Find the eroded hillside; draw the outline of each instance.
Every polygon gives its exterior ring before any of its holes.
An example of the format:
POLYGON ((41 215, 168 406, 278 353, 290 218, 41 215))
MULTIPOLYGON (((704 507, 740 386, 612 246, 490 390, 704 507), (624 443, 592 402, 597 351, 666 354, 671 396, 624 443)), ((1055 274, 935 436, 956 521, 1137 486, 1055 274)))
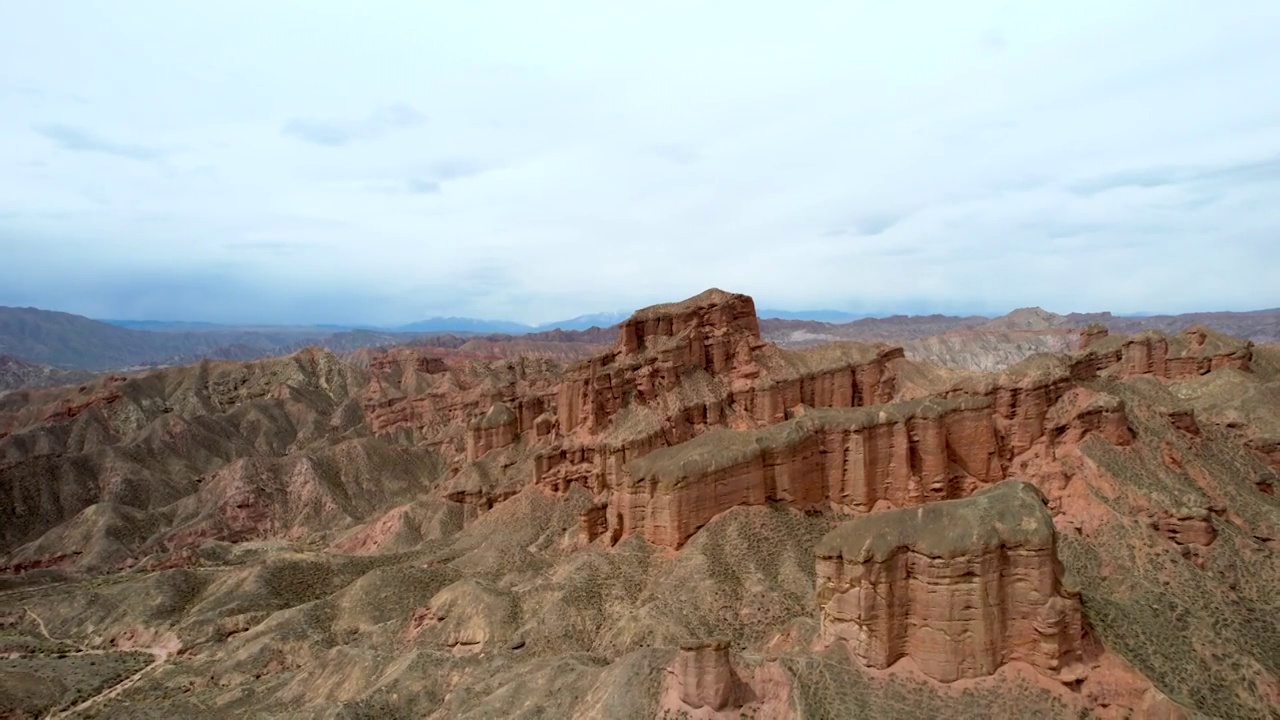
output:
POLYGON ((755 718, 905 717, 1189 717, 1267 717, 1280 703, 1280 564, 1276 393, 1280 364, 1274 351, 1195 327, 1180 335, 1114 336, 1095 326, 1068 353, 1034 355, 997 374, 967 372, 910 361, 899 345, 836 343, 788 351, 763 341, 751 298, 713 289, 686 301, 643 309, 621 324, 615 346, 580 362, 546 356, 477 361, 397 348, 345 361, 323 350, 246 363, 218 362, 0 396, 0 644, 0 705, 34 716, 57 709, 99 717, 401 717, 755 718))

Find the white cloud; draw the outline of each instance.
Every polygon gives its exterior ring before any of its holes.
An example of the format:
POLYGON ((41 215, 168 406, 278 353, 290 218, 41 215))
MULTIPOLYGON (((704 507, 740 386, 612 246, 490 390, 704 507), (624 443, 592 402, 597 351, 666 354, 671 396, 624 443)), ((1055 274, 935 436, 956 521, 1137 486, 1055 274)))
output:
POLYGON ((1059 310, 1176 310, 1280 306, 1272 274, 1280 259, 1273 233, 1280 222, 1280 97, 1271 88, 1280 66, 1273 42, 1280 6, 1263 0, 1210 7, 1199 2, 749 3, 381 3, 376 12, 341 3, 127 3, 53 1, 0 8, 0 253, 0 304, 27 303, 114 316, 133 311, 201 319, 398 322, 438 313, 537 321, 670 299, 714 285, 753 293, 767 307, 1000 311, 1033 303, 1059 310), (158 277, 189 280, 207 291, 180 295, 158 277), (235 287, 236 303, 211 301, 219 282, 235 287))

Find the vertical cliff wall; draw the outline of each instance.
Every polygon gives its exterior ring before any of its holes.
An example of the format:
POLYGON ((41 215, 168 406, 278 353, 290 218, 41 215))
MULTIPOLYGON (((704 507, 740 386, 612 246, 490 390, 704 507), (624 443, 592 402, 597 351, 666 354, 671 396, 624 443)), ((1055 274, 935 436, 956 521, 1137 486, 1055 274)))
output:
POLYGON ((844 644, 855 659, 868 667, 882 669, 910 656, 924 673, 942 682, 989 675, 1006 662, 1024 661, 1051 675, 1068 678, 1078 664, 1083 629, 1078 595, 1063 587, 1052 520, 1039 491, 1027 482, 1006 481, 974 493, 971 497, 869 515, 844 524, 823 538, 816 550, 817 596, 824 642, 844 644))

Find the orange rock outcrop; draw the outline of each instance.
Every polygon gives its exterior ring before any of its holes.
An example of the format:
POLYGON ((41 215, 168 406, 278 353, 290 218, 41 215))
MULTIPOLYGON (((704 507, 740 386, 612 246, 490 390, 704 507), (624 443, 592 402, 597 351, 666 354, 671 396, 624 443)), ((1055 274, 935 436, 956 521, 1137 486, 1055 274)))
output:
POLYGON ((719 711, 742 706, 750 692, 734 669, 728 643, 721 640, 692 641, 682 644, 670 670, 674 686, 683 705, 693 709, 706 708, 719 711))
POLYGON ((713 289, 685 301, 643 309, 621 325, 617 347, 569 369, 555 394, 552 441, 536 453, 535 480, 546 488, 561 491, 576 483, 600 493, 624 483, 623 467, 657 449, 679 445, 715 428, 751 429, 785 421, 789 409, 801 405, 816 407, 854 407, 892 400, 896 390, 895 364, 904 359, 901 348, 847 343, 809 352, 786 352, 761 341, 752 298, 713 289))
MULTIPOLYGON (((581 519, 582 536, 590 542, 605 535, 612 543, 636 533, 657 544, 678 547, 717 514, 736 505, 776 503, 855 514, 965 496, 1015 473, 1046 467, 1055 478, 1074 467, 1058 461, 1091 434, 1123 447, 1134 440, 1123 401, 1094 390, 1090 382, 1105 374, 1144 374, 1173 379, 1225 367, 1248 370, 1252 345, 1194 327, 1176 338, 1150 333, 1125 338, 1094 325, 1082 332, 1080 352, 1070 356, 1035 356, 1001 374, 920 390, 918 373, 897 346, 839 343, 792 352, 763 342, 751 297, 712 289, 684 301, 642 309, 620 325, 615 347, 565 368, 551 361, 520 360, 457 365, 401 353, 370 359, 371 381, 360 402, 375 434, 409 429, 437 448, 450 464, 448 496, 483 509, 517 492, 519 483, 493 481, 496 468, 521 468, 537 486, 558 493, 578 484, 596 497, 581 519), (932 399, 902 402, 928 393, 932 399)), ((1188 433, 1196 430, 1193 418, 1170 418, 1188 433)))
POLYGON ((519 416, 505 403, 495 402, 483 416, 472 421, 468 426, 467 443, 467 456, 469 460, 475 460, 491 450, 511 446, 516 440, 520 431, 519 416))
POLYGON ((943 682, 989 675, 1008 662, 1023 661, 1056 678, 1069 681, 1079 678, 1083 628, 1078 593, 1063 587, 1052 520, 1041 493, 1029 483, 1008 480, 961 499, 872 514, 849 522, 828 534, 817 546, 817 599, 823 643, 843 643, 857 661, 871 668, 884 669, 909 656, 926 675, 943 682))
POLYGON ((1197 325, 1186 329, 1182 334, 1171 336, 1153 331, 1147 331, 1131 336, 1112 336, 1099 326, 1091 326, 1081 333, 1079 362, 1093 366, 1097 372, 1114 367, 1121 376, 1128 377, 1146 375, 1173 380, 1193 378, 1215 370, 1230 368, 1248 372, 1251 368, 1254 343, 1224 335, 1197 325))
POLYGON ((872 510, 881 500, 898 507, 949 497, 958 497, 1001 477, 995 434, 987 399, 972 398, 952 400, 924 400, 868 408, 809 410, 798 418, 754 431, 715 430, 673 447, 657 450, 630 464, 625 481, 610 497, 609 519, 612 537, 620 538, 639 533, 655 544, 678 547, 717 514, 735 506, 779 502, 803 509, 833 508, 850 512, 872 510))

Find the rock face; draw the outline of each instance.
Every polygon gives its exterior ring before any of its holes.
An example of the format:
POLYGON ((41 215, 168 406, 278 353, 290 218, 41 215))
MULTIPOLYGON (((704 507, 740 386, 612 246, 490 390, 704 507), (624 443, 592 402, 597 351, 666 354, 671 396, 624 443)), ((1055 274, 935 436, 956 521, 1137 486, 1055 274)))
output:
POLYGON ((791 698, 791 681, 780 663, 773 661, 750 661, 732 651, 728 642, 721 638, 682 642, 675 657, 665 669, 665 681, 660 692, 658 717, 678 717, 693 720, 737 720, 745 717, 787 719, 795 716, 791 698))
POLYGON ((1185 508, 1175 513, 1151 513, 1145 519, 1150 527, 1179 546, 1194 546, 1207 547, 1213 543, 1217 535, 1211 520, 1211 512, 1203 508, 1185 508))
POLYGON ((983 397, 954 400, 925 400, 868 408, 811 410, 797 418, 756 431, 715 430, 680 445, 653 452, 630 464, 627 482, 612 493, 609 516, 612 535, 619 538, 638 533, 655 544, 678 547, 716 514, 735 506, 780 502, 803 509, 835 508, 851 512, 872 510, 882 500, 899 507, 968 494, 973 488, 1001 477, 996 440, 988 402, 983 397))
POLYGON ((591 431, 601 430, 628 403, 647 404, 677 387, 685 373, 698 369, 713 375, 749 377, 754 373, 751 351, 762 345, 753 302, 750 297, 712 289, 683 302, 650 307, 639 311, 621 325, 619 343, 615 349, 584 362, 569 371, 557 394, 556 413, 561 432, 568 435, 581 428, 591 431))
POLYGON ((1149 375, 1164 379, 1175 380, 1193 378, 1215 370, 1230 368, 1246 372, 1250 371, 1253 352, 1253 343, 1221 334, 1197 325, 1189 328, 1180 335, 1171 336, 1152 331, 1146 331, 1133 336, 1113 336, 1094 330, 1086 330, 1081 337, 1082 359, 1093 363, 1099 370, 1115 366, 1119 375, 1126 377, 1149 375))
POLYGON ((1061 447, 1074 445, 1093 433, 1120 447, 1134 440, 1122 400, 1079 386, 1072 375, 1076 368, 1059 359, 1045 356, 981 384, 962 384, 944 396, 865 407, 808 409, 797 417, 750 431, 712 430, 670 447, 659 447, 628 463, 623 473, 611 475, 608 520, 613 539, 639 533, 655 544, 678 547, 717 514, 734 506, 779 502, 807 510, 824 509, 853 514, 961 497, 1008 476, 1012 467, 1051 460, 1061 447))
POLYGON ((745 687, 732 666, 729 644, 722 640, 693 641, 682 644, 671 669, 681 702, 688 707, 696 709, 705 707, 718 711, 743 705, 745 687))
POLYGON ((515 442, 519 433, 518 415, 505 403, 497 402, 492 405, 486 414, 470 423, 468 428, 467 445, 467 456, 469 460, 475 460, 491 450, 507 447, 515 442))
MULTIPOLYGON (((964 496, 1009 474, 1011 467, 1052 460, 1058 447, 1097 433, 1115 445, 1127 445, 1133 438, 1122 401, 1080 386, 1123 361, 1123 345, 1070 357, 1036 356, 999 376, 962 382, 930 401, 900 402, 911 393, 910 366, 899 347, 839 343, 801 351, 784 351, 761 341, 751 298, 712 289, 683 302, 643 309, 621 325, 616 348, 569 368, 559 386, 531 397, 502 396, 506 407, 554 408, 531 423, 518 408, 515 422, 496 405, 469 429, 467 460, 474 461, 523 439, 531 444, 534 483, 556 493, 578 484, 598 496, 597 507, 581 519, 584 537, 617 540, 636 533, 661 546, 679 547, 713 516, 736 505, 780 502, 802 508, 855 513, 964 496)), ((1099 332, 1098 343, 1116 342, 1099 332)))
POLYGON ((901 348, 847 343, 801 352, 782 351, 761 341, 750 297, 712 289, 683 302, 642 309, 621 325, 616 348, 568 369, 555 395, 555 411, 548 434, 553 441, 536 455, 535 482, 558 492, 578 483, 598 493, 621 485, 624 465, 657 449, 678 445, 714 428, 751 429, 782 422, 792 407, 854 407, 891 401, 896 394, 896 365, 904 360, 901 348))
POLYGON ((989 675, 1009 661, 1023 661, 1061 679, 1073 679, 1080 656, 1082 625, 1079 596, 1063 587, 1051 517, 1038 490, 1027 482, 1007 481, 982 490, 967 498, 878 513, 848 522, 825 536, 817 548, 817 597, 825 643, 844 643, 859 663, 881 670, 908 656, 926 675, 943 682, 989 675))
POLYGON ((1190 436, 1197 437, 1202 434, 1193 409, 1178 409, 1173 411, 1169 412, 1168 417, 1171 423, 1174 427, 1190 436))
POLYGON ((1079 341, 1079 348, 1082 352, 1095 344, 1109 336, 1109 329, 1104 325, 1099 323, 1095 323, 1090 325, 1081 331, 1079 341))
POLYGON ((1280 697, 1267 656, 1276 562, 1280 449, 1280 348, 1261 347, 1247 372, 1244 351, 1206 334, 1140 341, 1098 333, 1081 353, 1033 357, 996 376, 911 363, 897 347, 843 343, 791 352, 760 342, 748 297, 712 291, 686 302, 643 310, 613 332, 618 344, 591 356, 465 357, 415 348, 340 357, 317 350, 255 363, 207 363, 0 396, 0 621, 8 655, 24 636, 38 643, 32 666, 52 665, 43 633, 97 650, 114 638, 175 633, 190 652, 94 710, 103 715, 179 715, 192 704, 263 714, 339 715, 359 706, 405 717, 685 717, 694 720, 912 714, 931 718, 976 701, 1007 717, 1174 716, 1182 702, 1207 715, 1264 718, 1280 697), (1092 626, 1081 630, 1080 603, 1058 573, 1054 548, 1069 541, 1092 626), (1170 697, 1151 690, 1107 645, 1128 652, 1170 697), (826 651, 848 652, 882 673, 832 665, 826 651), (852 519, 813 555, 837 515, 852 519), (919 681, 921 670, 942 681, 979 678, 944 688, 919 681), (808 597, 815 565, 821 621, 808 597), (725 637, 672 648, 674 638, 725 637), (1202 370, 1209 375, 1165 382, 1164 376, 1202 370), (102 583, 95 573, 135 569, 102 583))

